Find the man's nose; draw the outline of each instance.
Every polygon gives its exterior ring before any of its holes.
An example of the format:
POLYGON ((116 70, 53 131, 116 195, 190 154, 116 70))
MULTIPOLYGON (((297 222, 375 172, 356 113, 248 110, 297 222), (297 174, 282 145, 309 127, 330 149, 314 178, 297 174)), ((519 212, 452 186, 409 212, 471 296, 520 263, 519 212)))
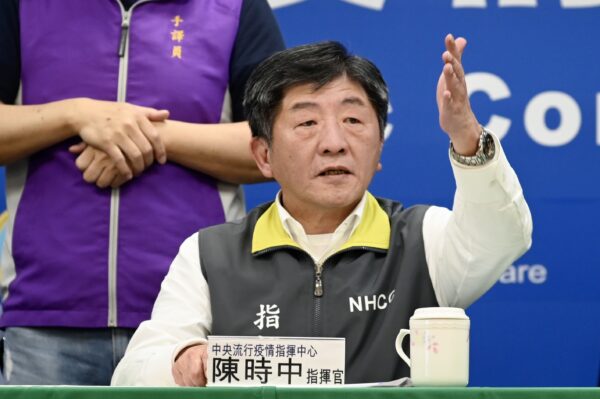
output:
POLYGON ((342 123, 334 120, 331 120, 326 123, 323 130, 321 132, 319 146, 319 152, 322 154, 336 154, 345 153, 348 148, 348 144, 345 130, 342 123))

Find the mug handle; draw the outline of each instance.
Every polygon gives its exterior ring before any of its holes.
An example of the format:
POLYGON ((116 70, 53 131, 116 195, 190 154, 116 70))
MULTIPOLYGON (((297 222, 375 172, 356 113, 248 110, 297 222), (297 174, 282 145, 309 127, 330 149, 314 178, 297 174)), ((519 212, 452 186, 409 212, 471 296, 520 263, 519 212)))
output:
POLYGON ((397 336, 395 346, 396 346, 396 350, 398 354, 405 362, 410 368, 411 365, 410 358, 405 354, 402 348, 402 342, 405 336, 410 334, 410 330, 406 329, 401 329, 398 335, 397 336))

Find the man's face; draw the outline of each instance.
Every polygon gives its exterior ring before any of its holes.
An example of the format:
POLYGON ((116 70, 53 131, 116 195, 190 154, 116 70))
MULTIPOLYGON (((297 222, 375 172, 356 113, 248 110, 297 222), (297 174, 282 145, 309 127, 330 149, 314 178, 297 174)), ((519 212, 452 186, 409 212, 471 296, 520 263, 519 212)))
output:
POLYGON ((380 137, 378 121, 374 110, 361 86, 344 76, 332 81, 315 92, 312 84, 298 85, 287 90, 273 124, 273 139, 270 147, 262 140, 255 139, 253 150, 259 167, 265 176, 274 178, 281 186, 284 205, 292 215, 326 211, 349 212, 355 207, 367 188, 375 172, 380 166, 379 162, 383 143, 380 137))

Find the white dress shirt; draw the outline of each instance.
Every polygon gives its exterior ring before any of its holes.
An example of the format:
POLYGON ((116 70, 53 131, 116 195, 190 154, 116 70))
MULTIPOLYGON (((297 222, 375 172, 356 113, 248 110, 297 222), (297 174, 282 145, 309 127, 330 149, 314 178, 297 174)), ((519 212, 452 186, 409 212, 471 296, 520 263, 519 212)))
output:
MULTIPOLYGON (((425 213, 422 230, 427 263, 436 298, 440 306, 468 307, 494 284, 506 268, 531 246, 532 220, 517 177, 505 157, 499 141, 495 137, 496 157, 483 166, 468 167, 451 160, 457 187, 452 210, 432 205, 425 213)), ((204 342, 213 327, 208 283, 201 272, 197 232, 184 241, 163 282, 150 319, 142 323, 131 340, 124 358, 118 366, 112 380, 112 385, 142 386, 176 386, 171 373, 172 363, 179 352, 188 346, 204 342)), ((277 205, 283 226, 293 239, 316 260, 324 259, 339 248, 350 236, 361 220, 365 197, 334 232, 321 237, 307 236, 302 226, 281 206, 278 194, 277 205)))

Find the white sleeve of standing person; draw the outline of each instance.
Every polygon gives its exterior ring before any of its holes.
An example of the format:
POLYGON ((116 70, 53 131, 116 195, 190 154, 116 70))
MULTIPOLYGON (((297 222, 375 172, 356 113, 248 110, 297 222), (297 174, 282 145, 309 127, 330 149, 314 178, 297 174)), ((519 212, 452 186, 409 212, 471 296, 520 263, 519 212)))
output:
POLYGON ((212 326, 212 318, 208 285, 201 271, 198 244, 198 234, 196 233, 184 241, 163 282, 152 312, 152 318, 142 323, 136 331, 129 344, 124 357, 118 365, 112 378, 111 385, 122 386, 177 386, 172 375, 172 365, 175 358, 180 351, 189 346, 206 342, 206 338, 212 326))
POLYGON ((496 152, 494 158, 484 165, 476 167, 462 165, 451 159, 452 167, 457 186, 452 211, 441 207, 432 207, 426 212, 423 223, 423 234, 427 264, 437 299, 439 305, 466 308, 476 300, 492 286, 506 269, 531 246, 532 222, 531 215, 516 174, 508 162, 498 139, 494 136, 496 152))

